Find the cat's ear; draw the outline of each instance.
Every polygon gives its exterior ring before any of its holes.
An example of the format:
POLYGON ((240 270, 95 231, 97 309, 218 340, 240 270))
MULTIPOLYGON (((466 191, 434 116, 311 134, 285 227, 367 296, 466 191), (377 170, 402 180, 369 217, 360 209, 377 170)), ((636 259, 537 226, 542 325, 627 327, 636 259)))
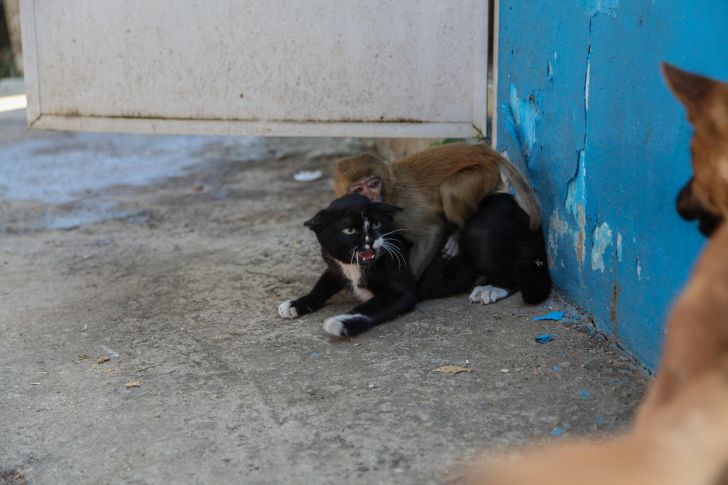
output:
POLYGON ((667 63, 661 63, 661 69, 666 82, 672 92, 686 108, 689 115, 697 115, 697 112, 712 89, 715 82, 709 78, 685 71, 667 63))
POLYGON ((303 223, 304 226, 310 229, 315 231, 319 229, 324 226, 326 222, 325 211, 321 210, 321 211, 317 212, 313 217, 303 223))

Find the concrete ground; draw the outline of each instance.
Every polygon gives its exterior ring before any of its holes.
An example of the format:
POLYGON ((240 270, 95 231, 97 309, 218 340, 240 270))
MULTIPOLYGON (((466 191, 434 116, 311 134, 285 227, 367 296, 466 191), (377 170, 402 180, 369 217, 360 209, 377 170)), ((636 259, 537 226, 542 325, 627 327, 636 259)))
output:
POLYGON ((292 178, 298 170, 320 169, 327 174, 335 158, 367 148, 367 143, 355 140, 208 138, 26 132, 21 110, 0 115, 0 483, 439 483, 453 477, 453 463, 478 451, 538 440, 607 433, 627 424, 646 386, 643 372, 630 357, 592 331, 589 321, 556 296, 543 306, 525 306, 517 295, 491 306, 469 305, 465 296, 423 303, 410 314, 350 341, 331 341, 320 328, 324 319, 353 305, 349 296, 341 295, 321 311, 295 321, 282 321, 276 314, 277 303, 307 291, 323 268, 314 238, 301 223, 331 199, 330 179, 299 183, 292 178), (560 323, 531 319, 552 309, 568 313, 560 323), (433 371, 449 363, 472 370, 452 376, 433 371), (533 338, 542 333, 556 334, 552 341, 538 345, 533 338))

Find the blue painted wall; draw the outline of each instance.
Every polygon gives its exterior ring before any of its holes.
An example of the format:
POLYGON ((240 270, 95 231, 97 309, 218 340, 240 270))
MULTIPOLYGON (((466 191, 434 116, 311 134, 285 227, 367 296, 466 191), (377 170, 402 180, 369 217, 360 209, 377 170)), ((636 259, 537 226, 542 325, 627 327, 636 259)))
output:
POLYGON ((659 361, 664 321, 670 302, 683 285, 703 242, 694 226, 679 219, 673 205, 678 190, 690 177, 689 142, 691 131, 683 110, 664 85, 659 70, 660 61, 667 61, 685 69, 728 80, 728 0, 568 0, 554 1, 500 0, 498 70, 498 147, 527 169, 542 203, 551 268, 558 289, 593 315, 599 328, 616 336, 648 366, 654 369, 659 361))

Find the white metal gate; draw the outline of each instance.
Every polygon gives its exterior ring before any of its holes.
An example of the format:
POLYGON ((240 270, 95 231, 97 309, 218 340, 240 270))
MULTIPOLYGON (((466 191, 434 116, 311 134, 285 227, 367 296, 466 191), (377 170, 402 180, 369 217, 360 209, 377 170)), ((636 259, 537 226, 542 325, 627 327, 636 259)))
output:
POLYGON ((484 132, 486 116, 487 42, 488 17, 486 0, 24 0, 21 4, 29 125, 36 128, 154 133, 400 137, 468 137, 484 132))

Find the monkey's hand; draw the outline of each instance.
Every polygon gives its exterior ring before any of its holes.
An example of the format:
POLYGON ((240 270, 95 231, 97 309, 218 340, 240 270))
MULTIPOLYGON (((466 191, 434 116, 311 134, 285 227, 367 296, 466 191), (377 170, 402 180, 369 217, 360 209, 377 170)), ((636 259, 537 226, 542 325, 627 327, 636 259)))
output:
POLYGON ((454 231, 448 238, 445 244, 442 249, 442 254, 445 259, 451 259, 458 255, 460 250, 459 247, 459 231, 454 231))

